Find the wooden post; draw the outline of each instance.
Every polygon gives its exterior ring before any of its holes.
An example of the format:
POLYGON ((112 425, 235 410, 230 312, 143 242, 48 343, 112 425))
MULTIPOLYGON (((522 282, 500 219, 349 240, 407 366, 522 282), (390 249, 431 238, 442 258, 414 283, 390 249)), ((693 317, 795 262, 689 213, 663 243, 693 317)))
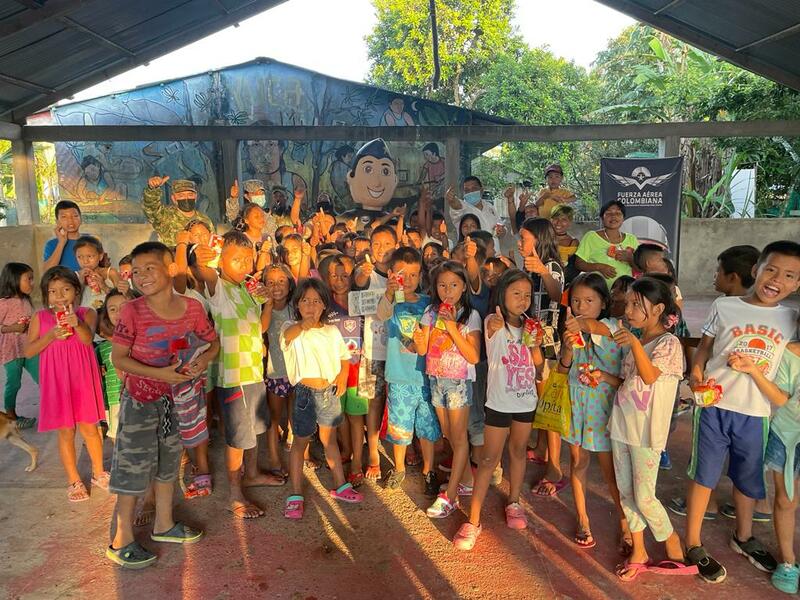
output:
MULTIPOLYGON (((222 221, 227 221, 226 212, 226 199, 228 198, 230 187, 239 176, 238 171, 238 166, 239 140, 235 139, 229 139, 220 142, 222 159, 221 164, 221 181, 218 186, 220 193, 220 213, 222 217, 222 221)), ((241 188, 241 180, 239 183, 241 188)))
POLYGON ((679 155, 680 149, 681 138, 677 136, 669 136, 658 139, 658 153, 660 158, 669 157, 674 157, 679 155))
POLYGON ((38 203, 38 195, 35 174, 35 166, 33 142, 19 140, 12 140, 12 161, 16 199, 16 205, 19 225, 26 225, 37 224, 41 222, 38 203))
POLYGON ((452 188, 460 196, 459 186, 460 180, 461 144, 458 138, 446 138, 445 152, 446 182, 445 189, 452 188))

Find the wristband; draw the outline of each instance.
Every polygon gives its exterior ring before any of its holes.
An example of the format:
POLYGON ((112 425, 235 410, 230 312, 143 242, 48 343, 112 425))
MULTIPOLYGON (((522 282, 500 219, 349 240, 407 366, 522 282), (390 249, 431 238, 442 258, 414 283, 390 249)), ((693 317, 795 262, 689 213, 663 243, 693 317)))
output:
POLYGON ((571 368, 572 364, 572 362, 571 361, 569 365, 565 365, 562 360, 563 359, 559 358, 559 364, 560 364, 562 368, 564 368, 568 370, 571 368))

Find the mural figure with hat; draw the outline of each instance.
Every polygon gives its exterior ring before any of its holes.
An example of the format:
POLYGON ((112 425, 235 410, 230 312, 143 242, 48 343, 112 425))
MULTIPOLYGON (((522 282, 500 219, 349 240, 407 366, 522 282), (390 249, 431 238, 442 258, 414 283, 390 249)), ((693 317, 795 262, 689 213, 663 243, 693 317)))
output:
POLYGON ((340 216, 340 220, 345 221, 356 219, 356 226, 359 231, 371 225, 374 221, 386 216, 385 206, 391 201, 398 182, 398 178, 393 159, 383 139, 378 138, 363 145, 356 153, 352 167, 347 177, 347 182, 353 201, 358 207, 344 212, 340 216))
POLYGON ((546 186, 539 191, 535 205, 538 209, 540 217, 549 219, 552 209, 561 204, 576 202, 576 197, 573 192, 561 186, 563 179, 563 170, 560 164, 555 163, 548 166, 545 170, 545 176, 546 186))
POLYGON ((196 184, 190 180, 180 179, 172 181, 170 198, 172 203, 169 207, 162 203, 162 187, 169 180, 169 176, 155 176, 148 179, 148 186, 144 188, 142 206, 145 217, 152 226, 159 239, 168 246, 175 246, 177 233, 183 229, 191 220, 199 220, 207 224, 210 230, 214 231, 214 225, 210 218, 196 209, 197 195, 196 184))

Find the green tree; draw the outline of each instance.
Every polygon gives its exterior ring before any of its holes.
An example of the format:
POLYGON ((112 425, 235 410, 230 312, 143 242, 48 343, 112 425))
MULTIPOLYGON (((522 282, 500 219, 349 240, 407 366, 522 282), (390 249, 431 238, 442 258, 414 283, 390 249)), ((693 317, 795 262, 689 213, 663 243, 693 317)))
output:
POLYGON ((372 0, 378 18, 376 26, 366 39, 371 67, 367 78, 369 83, 397 91, 470 108, 480 94, 479 76, 494 60, 498 54, 523 46, 511 23, 515 5, 514 0, 436 0, 437 25, 441 74, 439 88, 433 89, 434 70, 431 27, 428 1, 420 0, 411 3, 406 0, 372 0))

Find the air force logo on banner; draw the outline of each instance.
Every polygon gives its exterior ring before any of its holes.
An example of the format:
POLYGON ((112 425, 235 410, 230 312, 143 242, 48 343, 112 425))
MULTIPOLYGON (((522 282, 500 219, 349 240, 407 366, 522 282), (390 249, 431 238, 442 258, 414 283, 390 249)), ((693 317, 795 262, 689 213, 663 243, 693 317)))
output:
POLYGON ((652 177, 650 172, 646 167, 640 166, 633 170, 630 177, 609 173, 608 176, 624 187, 636 186, 639 190, 643 190, 645 186, 658 187, 665 183, 675 175, 674 171, 664 175, 652 177))

